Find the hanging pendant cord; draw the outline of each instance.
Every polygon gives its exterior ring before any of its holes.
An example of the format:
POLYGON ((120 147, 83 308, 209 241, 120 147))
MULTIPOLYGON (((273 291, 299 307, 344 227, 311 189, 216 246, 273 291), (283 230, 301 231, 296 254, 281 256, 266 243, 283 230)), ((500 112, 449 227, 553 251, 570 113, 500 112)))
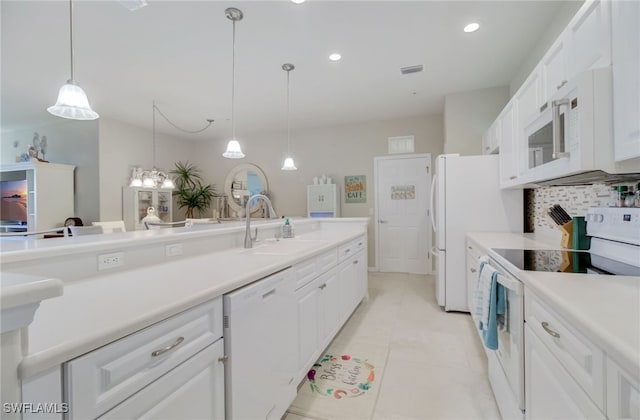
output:
POLYGON ((69 5, 70 27, 70 81, 74 81, 74 67, 73 62, 74 64, 73 55, 74 57, 73 50, 73 5, 72 0, 69 0, 69 5))
POLYGON ((233 25, 232 58, 232 106, 231 112, 232 134, 232 140, 236 140, 235 131, 235 120, 234 116, 235 110, 235 29, 236 21, 234 20, 232 21, 233 25))
POLYGON ((196 134, 202 132, 211 126, 214 121, 213 119, 207 119, 207 125, 201 129, 195 130, 187 130, 182 128, 178 126, 166 117, 158 107, 157 107, 154 102, 154 109, 171 125, 180 131, 191 134, 196 134))
POLYGON ((152 135, 153 142, 152 161, 154 171, 156 168, 156 121, 155 117, 156 115, 155 111, 157 108, 155 104, 155 99, 153 102, 152 100, 153 110, 152 122, 153 126, 152 135))
POLYGON ((288 157, 290 157, 290 81, 289 76, 290 78, 290 70, 288 70, 287 73, 287 143, 288 157))

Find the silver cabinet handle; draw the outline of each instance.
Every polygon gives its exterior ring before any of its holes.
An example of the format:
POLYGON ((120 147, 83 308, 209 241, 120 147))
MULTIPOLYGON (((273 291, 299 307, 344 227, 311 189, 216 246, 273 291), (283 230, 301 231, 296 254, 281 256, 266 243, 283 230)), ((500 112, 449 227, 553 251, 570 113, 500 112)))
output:
POLYGON ((360 242, 359 241, 358 246, 362 246, 363 244, 364 243, 360 242))
POLYGON ((384 223, 388 223, 388 221, 384 220, 379 220, 379 223, 383 224, 384 223))
POLYGON ((568 81, 567 80, 563 80, 558 86, 557 84, 557 90, 561 89, 562 87, 568 83, 568 81))
POLYGON ((350 249, 347 249, 343 252, 346 254, 350 252, 350 249))
POLYGON ((184 341, 184 337, 178 337, 174 343, 168 346, 158 350, 153 351, 151 354, 152 357, 157 357, 163 354, 172 350, 179 345, 184 341))
POLYGON ((218 358, 218 362, 223 363, 223 364, 227 363, 229 357, 226 355, 223 356, 218 358))
POLYGON ((560 338, 560 334, 550 328, 548 322, 542 322, 541 324, 544 330, 553 337, 556 338, 560 338))
POLYGON ((552 100, 552 133, 553 145, 552 158, 557 159, 562 157, 569 156, 569 153, 565 151, 565 143, 566 139, 564 139, 560 124, 560 107, 564 105, 570 105, 570 99, 552 100))
POLYGON ((514 175, 515 176, 510 176, 509 179, 512 180, 516 179, 518 177, 514 175))
POLYGON ((468 246, 468 249, 472 250, 474 248, 472 246, 468 246))
POLYGON ((352 263, 354 264, 358 264, 359 260, 356 260, 352 263))
POLYGON ((325 283, 321 285, 320 284, 319 288, 322 289, 326 288, 326 283, 325 283))
POLYGON ((470 270, 473 274, 474 273, 477 271, 475 268, 471 268, 470 270))

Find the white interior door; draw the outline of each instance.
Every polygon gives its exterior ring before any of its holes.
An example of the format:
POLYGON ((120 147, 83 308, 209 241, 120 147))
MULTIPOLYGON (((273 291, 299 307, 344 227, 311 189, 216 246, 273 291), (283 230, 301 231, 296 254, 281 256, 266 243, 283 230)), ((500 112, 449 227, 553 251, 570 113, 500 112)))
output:
POLYGON ((426 274, 431 272, 431 260, 429 251, 431 247, 431 236, 429 207, 431 182, 431 154, 381 157, 375 158, 377 232, 376 243, 378 269, 384 272, 404 272, 426 274))

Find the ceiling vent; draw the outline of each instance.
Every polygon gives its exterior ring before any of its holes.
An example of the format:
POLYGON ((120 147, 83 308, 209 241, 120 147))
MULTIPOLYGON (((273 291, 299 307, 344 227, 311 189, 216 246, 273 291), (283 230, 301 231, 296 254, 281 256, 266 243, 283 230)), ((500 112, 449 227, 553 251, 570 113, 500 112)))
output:
POLYGON ((404 75, 414 73, 422 72, 423 70, 423 65, 416 65, 414 66, 404 67, 400 69, 401 73, 404 75))

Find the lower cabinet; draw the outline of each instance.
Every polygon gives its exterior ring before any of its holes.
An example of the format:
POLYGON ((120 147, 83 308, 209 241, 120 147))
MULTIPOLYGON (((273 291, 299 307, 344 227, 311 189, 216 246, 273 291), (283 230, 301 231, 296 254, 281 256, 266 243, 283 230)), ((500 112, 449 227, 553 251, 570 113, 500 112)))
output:
POLYGON ((525 325, 525 345, 526 411, 526 419, 601 419, 605 417, 587 395, 574 380, 555 357, 547 348, 528 325, 525 325))
POLYGON ((224 368, 223 359, 224 351, 223 340, 219 340, 146 387, 103 415, 99 419, 176 419, 224 419, 225 412, 224 389, 224 368))
POLYGON ((623 369, 616 363, 608 358, 606 367, 607 373, 607 414, 609 419, 640 419, 640 369, 628 370, 623 369))

